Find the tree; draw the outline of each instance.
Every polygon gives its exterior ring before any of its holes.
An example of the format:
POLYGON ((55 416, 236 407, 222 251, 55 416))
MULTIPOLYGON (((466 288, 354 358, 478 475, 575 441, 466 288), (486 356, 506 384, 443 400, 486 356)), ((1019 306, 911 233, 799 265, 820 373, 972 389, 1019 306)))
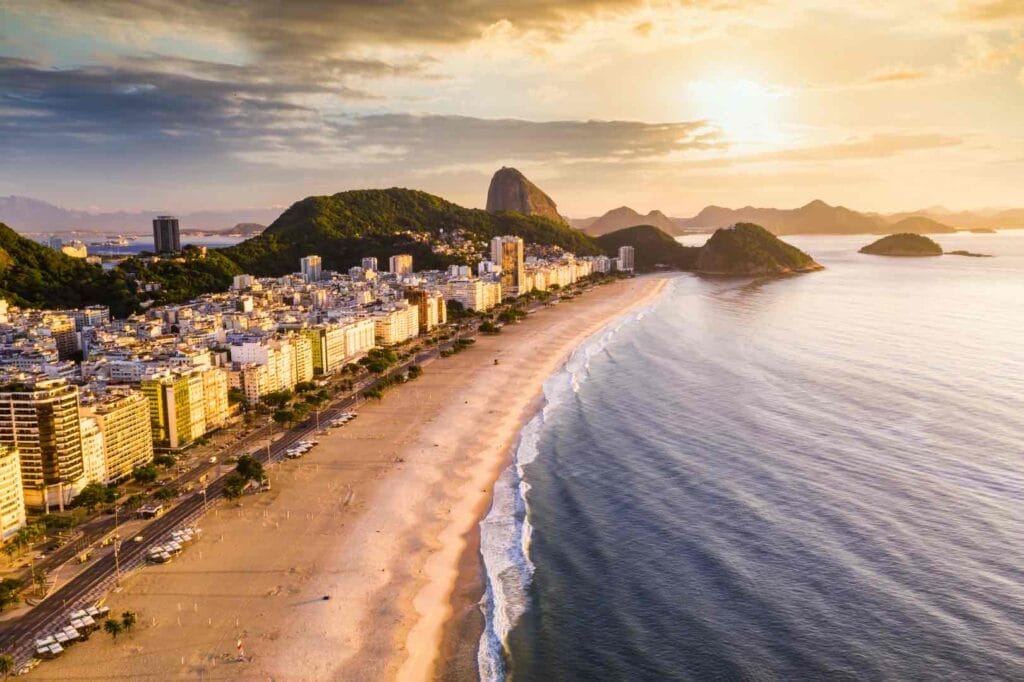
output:
POLYGON ((112 638, 116 641, 117 637, 124 629, 124 625, 120 621, 110 618, 108 618, 104 623, 104 631, 110 634, 112 638))
POLYGON ((122 613, 121 623, 124 631, 129 632, 133 629, 137 622, 137 614, 133 611, 129 610, 122 613))
POLYGON ((269 407, 283 408, 285 406, 289 403, 293 396, 292 392, 288 390, 281 390, 279 391, 271 392, 264 395, 261 399, 262 403, 269 407))
POLYGON ((44 591, 48 578, 47 572, 42 570, 34 572, 32 577, 34 585, 41 594, 44 591))
POLYGON ((172 500, 178 496, 179 492, 177 488, 173 486, 166 486, 157 491, 155 495, 156 499, 166 502, 172 500))
POLYGON ((420 376, 423 371, 421 366, 414 364, 409 366, 408 371, 408 379, 414 379, 420 376))
POLYGON ((496 334, 500 332, 500 328, 495 325, 494 323, 488 320, 479 325, 479 332, 486 334, 496 334))
POLYGON ((20 580, 13 578, 5 578, 0 581, 0 612, 2 612, 6 607, 17 603, 20 599, 20 593, 23 586, 20 580))
POLYGON ((295 413, 291 410, 280 408, 274 411, 272 415, 273 421, 284 427, 295 420, 295 413))
POLYGON ((76 497, 71 502, 71 507, 82 507, 91 513, 101 504, 108 504, 114 502, 117 497, 117 493, 116 486, 101 484, 103 483, 94 482, 86 485, 76 497))
POLYGON ((260 461, 249 455, 244 455, 239 458, 236 467, 236 472, 247 481, 263 481, 266 477, 263 465, 260 461))
POLYGON ((122 506, 128 511, 132 511, 140 507, 145 502, 146 496, 141 493, 135 493, 127 498, 122 506))
POLYGON ((312 381, 304 381, 296 383, 294 389, 296 393, 305 393, 313 391, 317 388, 317 384, 312 381))
POLYGON ((224 495, 228 499, 236 499, 240 498, 244 491, 247 482, 245 478, 236 471, 229 475, 225 481, 224 495))
POLYGON ((237 404, 245 402, 246 397, 244 391, 238 387, 232 387, 228 389, 228 398, 229 404, 237 404))
POLYGON ((150 484, 156 481, 158 474, 156 467, 152 464, 148 464, 135 467, 132 473, 133 479, 140 484, 150 484))
POLYGON ((11 654, 0 655, 0 674, 2 674, 4 679, 7 679, 10 674, 14 672, 15 660, 11 654))
POLYGON ((168 454, 159 454, 154 457, 153 462, 155 464, 165 468, 169 468, 173 466, 176 462, 175 456, 168 454))

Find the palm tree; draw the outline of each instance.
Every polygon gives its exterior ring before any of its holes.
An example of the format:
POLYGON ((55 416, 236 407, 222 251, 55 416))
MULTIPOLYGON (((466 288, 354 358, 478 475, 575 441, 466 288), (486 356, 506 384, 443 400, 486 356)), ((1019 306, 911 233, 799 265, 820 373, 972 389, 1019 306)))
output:
POLYGON ((0 655, 0 674, 2 674, 4 679, 6 680, 10 674, 14 671, 15 661, 11 654, 0 655))
POLYGON ((114 640, 116 641, 118 635, 123 631, 124 627, 122 623, 114 619, 108 618, 104 623, 104 630, 111 635, 114 640))
POLYGON ((137 621, 137 616, 134 611, 130 610, 123 612, 121 622, 123 628, 126 632, 130 632, 133 628, 137 621))

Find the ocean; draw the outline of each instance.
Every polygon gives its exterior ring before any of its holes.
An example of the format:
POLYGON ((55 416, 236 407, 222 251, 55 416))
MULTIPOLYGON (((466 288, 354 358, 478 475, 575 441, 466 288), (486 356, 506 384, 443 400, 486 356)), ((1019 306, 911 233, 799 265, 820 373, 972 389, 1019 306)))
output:
POLYGON ((704 279, 679 274, 654 304, 617 321, 586 342, 545 386, 546 405, 523 431, 513 464, 496 484, 492 508, 480 527, 487 591, 478 663, 483 680, 1024 679, 1024 231, 935 236, 947 250, 966 249, 996 256, 895 259, 857 254, 870 237, 789 237, 828 268, 822 272, 773 280, 704 279))

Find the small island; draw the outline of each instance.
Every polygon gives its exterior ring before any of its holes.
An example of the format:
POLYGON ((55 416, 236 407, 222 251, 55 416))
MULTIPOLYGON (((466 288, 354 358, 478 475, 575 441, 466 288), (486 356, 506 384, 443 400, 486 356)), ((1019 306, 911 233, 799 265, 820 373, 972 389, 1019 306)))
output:
POLYGON ((965 250, 953 250, 955 251, 946 252, 946 255, 953 255, 969 257, 982 258, 993 257, 989 254, 984 254, 976 253, 965 250))
POLYGON ((886 236, 860 249, 860 253, 883 256, 906 257, 920 257, 939 256, 943 254, 941 246, 931 239, 922 235, 907 233, 899 233, 886 236))
POLYGON ((783 241, 761 226, 750 223, 739 223, 731 227, 718 229, 701 249, 696 264, 698 274, 721 276, 759 276, 793 274, 824 269, 806 253, 783 241))

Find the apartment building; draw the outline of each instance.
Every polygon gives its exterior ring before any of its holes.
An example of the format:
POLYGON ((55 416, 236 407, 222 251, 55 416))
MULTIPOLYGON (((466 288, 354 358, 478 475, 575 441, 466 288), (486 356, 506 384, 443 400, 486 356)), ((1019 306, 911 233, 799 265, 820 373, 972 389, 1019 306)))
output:
POLYGON ((445 286, 445 298, 457 301, 466 309, 480 312, 489 310, 501 302, 503 291, 503 287, 501 283, 472 278, 460 278, 449 280, 445 286))
MULTIPOLYGON (((144 465, 152 461, 154 455, 153 436, 149 405, 146 396, 139 392, 133 391, 129 393, 112 394, 86 409, 86 413, 96 420, 103 437, 103 475, 102 482, 119 482, 129 477, 135 467, 144 465)), ((87 473, 87 480, 98 480, 89 478, 87 473)))
POLYGON ((21 472, 20 458, 17 449, 7 445, 0 445, 0 542, 5 542, 26 524, 26 511, 21 472))

